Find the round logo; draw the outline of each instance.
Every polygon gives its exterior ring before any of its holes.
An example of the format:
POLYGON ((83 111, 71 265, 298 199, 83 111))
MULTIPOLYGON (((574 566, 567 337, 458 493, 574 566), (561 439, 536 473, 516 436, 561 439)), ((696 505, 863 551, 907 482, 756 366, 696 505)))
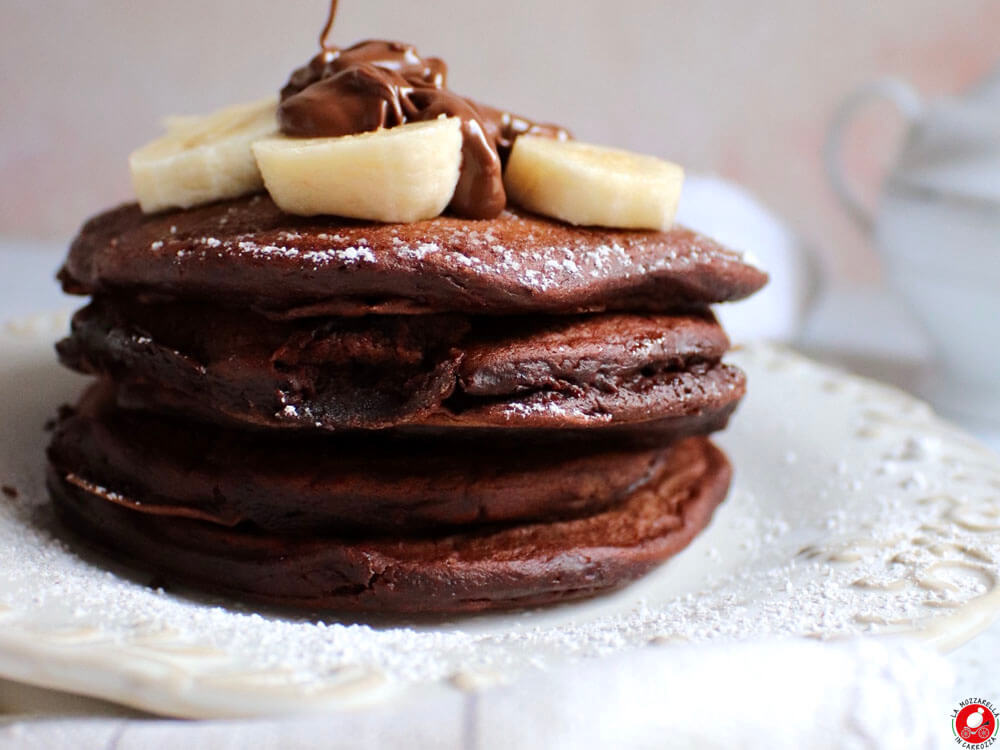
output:
POLYGON ((991 702, 975 698, 962 701, 952 716, 953 728, 955 735, 955 741, 964 747, 986 748, 993 744, 997 736, 997 716, 995 707, 991 702))

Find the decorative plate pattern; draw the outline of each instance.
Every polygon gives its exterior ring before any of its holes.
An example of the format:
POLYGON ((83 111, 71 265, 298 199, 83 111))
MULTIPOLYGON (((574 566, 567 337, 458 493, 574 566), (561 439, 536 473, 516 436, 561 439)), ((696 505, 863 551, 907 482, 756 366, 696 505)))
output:
POLYGON ((610 596, 550 609, 434 622, 361 624, 256 611, 230 601, 152 588, 144 577, 98 557, 53 524, 43 486, 44 424, 61 404, 74 400, 84 381, 56 366, 50 345, 66 326, 65 314, 7 324, 0 334, 0 485, 0 676, 104 698, 163 714, 196 717, 316 712, 381 700, 412 690, 467 688, 513 678, 525 670, 569 659, 592 658, 654 642, 797 636, 832 638, 867 633, 913 632, 943 648, 953 647, 985 627, 1000 609, 1000 458, 933 415, 927 406, 892 389, 833 371, 782 349, 758 344, 730 357, 748 371, 751 392, 720 442, 737 467, 734 487, 709 528, 681 555, 632 587, 610 596))

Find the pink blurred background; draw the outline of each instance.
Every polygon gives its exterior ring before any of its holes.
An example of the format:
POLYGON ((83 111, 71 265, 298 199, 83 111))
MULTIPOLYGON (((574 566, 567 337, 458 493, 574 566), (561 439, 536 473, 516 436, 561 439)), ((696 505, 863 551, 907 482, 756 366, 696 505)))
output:
MULTIPOLYGON (((805 0, 672 2, 573 0, 495 3, 449 0, 430 3, 342 0, 333 41, 344 44, 368 37, 399 38, 449 61, 453 88, 482 100, 569 126, 580 138, 654 153, 683 163, 692 171, 718 174, 746 185, 791 225, 839 277, 864 282, 878 277, 878 264, 868 244, 841 211, 826 183, 820 153, 827 123, 838 102, 857 85, 879 74, 899 74, 930 96, 957 92, 985 73, 999 53, 1000 3, 995 0, 840 0, 836 3, 805 0)), ((312 55, 327 6, 325 0, 176 0, 160 3, 125 0, 73 0, 56 4, 25 0, 2 0, 0 159, 0 236, 65 241, 87 215, 130 196, 126 157, 130 150, 157 134, 160 119, 168 114, 197 113, 278 90, 290 70, 312 55)), ((899 121, 890 110, 875 108, 859 122, 847 144, 849 164, 872 196, 899 133, 899 121)))

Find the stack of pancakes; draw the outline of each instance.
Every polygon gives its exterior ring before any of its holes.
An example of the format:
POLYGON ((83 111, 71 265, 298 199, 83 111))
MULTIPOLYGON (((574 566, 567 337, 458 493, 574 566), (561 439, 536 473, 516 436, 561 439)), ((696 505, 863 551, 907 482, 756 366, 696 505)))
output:
POLYGON ((703 436, 724 426, 745 391, 744 374, 721 361, 729 343, 707 305, 746 296, 765 284, 766 275, 716 243, 681 227, 665 232, 578 228, 511 209, 491 221, 446 217, 410 224, 378 224, 331 217, 304 218, 284 214, 263 194, 180 211, 145 216, 134 204, 102 214, 84 225, 59 276, 67 291, 94 296, 57 348, 63 364, 100 379, 59 422, 50 449, 50 488, 62 518, 86 536, 172 581, 273 603, 345 611, 435 613, 516 607, 586 596, 630 582, 681 549, 704 527, 728 488, 730 469, 725 457, 703 436))

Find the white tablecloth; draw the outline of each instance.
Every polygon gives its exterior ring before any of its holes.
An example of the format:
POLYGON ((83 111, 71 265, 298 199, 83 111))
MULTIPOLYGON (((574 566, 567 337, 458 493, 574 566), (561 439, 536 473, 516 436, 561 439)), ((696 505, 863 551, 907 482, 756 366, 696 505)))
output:
POLYGON ((492 688, 478 693, 436 695, 432 699, 364 710, 320 719, 272 721, 176 722, 162 720, 54 718, 13 723, 0 730, 0 747, 147 750, 271 749, 316 748, 335 750, 371 747, 426 749, 446 748, 570 750, 585 748, 767 748, 771 750, 892 748, 925 749, 945 747, 954 671, 940 656, 902 642, 868 640, 828 644, 799 640, 722 646, 663 646, 532 675, 510 686, 492 688))

